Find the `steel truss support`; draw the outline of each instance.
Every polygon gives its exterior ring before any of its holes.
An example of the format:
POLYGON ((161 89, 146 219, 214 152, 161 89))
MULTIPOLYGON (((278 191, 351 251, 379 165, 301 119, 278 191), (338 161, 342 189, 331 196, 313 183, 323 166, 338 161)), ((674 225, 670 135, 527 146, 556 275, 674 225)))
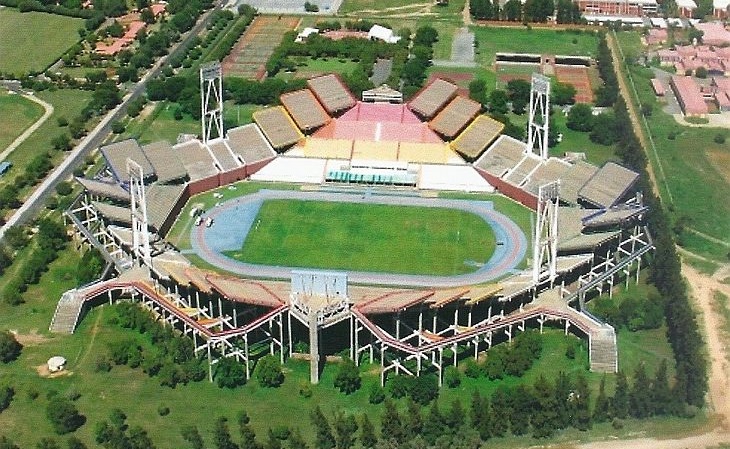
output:
POLYGON ((127 169, 129 176, 129 182, 131 205, 131 213, 133 237, 133 253, 141 265, 143 264, 151 267, 152 260, 149 236, 149 231, 144 181, 144 173, 142 167, 137 163, 131 159, 127 159, 127 169))
POLYGON ((201 65, 200 72, 201 105, 202 114, 201 118, 202 126, 202 141, 206 145, 211 138, 213 128, 215 131, 215 137, 224 138, 223 117, 223 100, 222 77, 222 71, 220 63, 216 61, 202 66, 201 65))
POLYGON ((558 217, 560 185, 559 180, 554 182, 540 186, 538 195, 537 214, 537 221, 533 243, 533 255, 532 280, 536 284, 547 279, 552 283, 557 276, 558 217))
POLYGON ((548 160, 548 141, 550 105, 549 101, 550 91, 550 79, 542 75, 537 74, 533 74, 531 85, 529 113, 527 151, 535 153, 536 149, 539 157, 544 160, 548 160))

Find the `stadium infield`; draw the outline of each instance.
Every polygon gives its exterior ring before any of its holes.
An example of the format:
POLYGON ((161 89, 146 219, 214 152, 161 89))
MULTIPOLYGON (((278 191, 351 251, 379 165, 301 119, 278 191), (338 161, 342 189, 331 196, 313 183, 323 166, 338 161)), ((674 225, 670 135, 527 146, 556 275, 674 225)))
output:
POLYGON ((268 200, 262 204, 253 227, 240 250, 225 252, 228 256, 244 262, 267 265, 292 265, 316 268, 418 274, 451 275, 473 272, 491 256, 496 244, 494 233, 486 222, 472 213, 456 209, 367 204, 289 200, 268 200))
MULTIPOLYGON (((248 277, 280 279, 288 279, 293 268, 347 269, 350 282, 376 285, 446 287, 490 282, 512 272, 524 258, 527 250, 527 240, 523 232, 512 220, 493 209, 493 203, 486 201, 453 200, 390 195, 261 190, 256 193, 229 200, 206 211, 204 218, 213 218, 213 227, 195 226, 191 232, 192 251, 187 252, 202 258, 206 263, 225 271, 248 277), (334 256, 306 255, 310 258, 288 259, 293 254, 277 253, 283 241, 275 230, 267 229, 267 222, 257 222, 261 206, 268 200, 287 200, 316 202, 321 211, 344 204, 362 217, 364 208, 373 208, 364 224, 373 227, 361 241, 359 248, 342 247, 342 259, 361 259, 356 265, 347 267, 334 263, 334 256), (479 226, 475 229, 465 232, 473 245, 487 244, 494 239, 491 248, 476 248, 477 256, 470 255, 471 248, 454 249, 456 240, 467 242, 467 237, 448 229, 436 231, 429 223, 416 223, 407 247, 390 232, 385 229, 389 224, 388 217, 377 213, 379 206, 395 207, 401 214, 403 206, 410 208, 409 215, 423 214, 423 207, 433 210, 421 217, 426 221, 445 212, 472 215, 469 226, 479 226), (240 253, 250 232, 262 234, 262 242, 253 241, 255 254, 265 253, 267 244, 275 258, 258 263, 236 260, 230 253, 240 253), (431 262, 417 261, 410 266, 402 264, 396 271, 387 262, 372 260, 378 257, 376 251, 390 253, 388 259, 415 259, 427 256, 432 260, 447 253, 452 260, 439 268, 431 262), (429 240, 429 230, 443 233, 439 247, 429 240), (372 240, 377 235, 378 241, 367 242, 368 238, 372 240), (311 261, 317 258, 321 261, 318 265, 311 261), (421 265, 417 272, 412 267, 421 265), (373 248, 364 249, 371 243, 373 248), (481 232, 488 235, 475 236, 481 232)), ((319 216, 295 233, 295 237, 283 246, 303 252, 312 239, 315 247, 322 244, 317 235, 321 230, 316 227, 332 220, 327 216, 319 216)), ((278 217, 273 221, 286 222, 290 228, 301 225, 294 214, 287 217, 278 217)), ((406 216, 398 217, 398 224, 408 221, 406 216)), ((402 237, 407 230, 393 230, 402 237)))

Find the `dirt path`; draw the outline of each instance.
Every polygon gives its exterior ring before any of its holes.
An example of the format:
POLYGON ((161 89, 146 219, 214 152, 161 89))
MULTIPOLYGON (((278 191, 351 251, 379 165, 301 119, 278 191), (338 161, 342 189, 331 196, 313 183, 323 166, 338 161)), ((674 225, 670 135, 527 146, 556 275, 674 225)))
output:
MULTIPOLYGON (((636 134, 646 154, 648 152, 649 145, 643 129, 640 123, 637 112, 631 99, 633 98, 630 92, 627 84, 620 67, 622 60, 621 54, 619 50, 615 35, 607 32, 606 39, 614 61, 614 69, 619 85, 620 92, 626 102, 627 107, 635 134, 636 134)), ((653 166, 650 162, 647 167, 654 193, 659 197, 658 184, 654 172, 653 166)))
POLYGON ((0 161, 5 160, 8 156, 11 153, 45 122, 54 112, 54 107, 50 104, 32 95, 26 94, 22 94, 23 97, 40 105, 44 108, 45 112, 38 120, 29 127, 19 136, 4 150, 0 154, 0 161))

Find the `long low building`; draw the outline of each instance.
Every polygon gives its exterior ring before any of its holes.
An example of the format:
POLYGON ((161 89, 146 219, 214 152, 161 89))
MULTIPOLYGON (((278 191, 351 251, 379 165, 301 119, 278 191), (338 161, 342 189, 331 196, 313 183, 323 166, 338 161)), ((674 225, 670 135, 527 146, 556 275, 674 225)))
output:
POLYGON ((690 117, 706 117, 709 111, 699 87, 692 77, 675 75, 671 77, 670 82, 671 87, 685 116, 690 117))

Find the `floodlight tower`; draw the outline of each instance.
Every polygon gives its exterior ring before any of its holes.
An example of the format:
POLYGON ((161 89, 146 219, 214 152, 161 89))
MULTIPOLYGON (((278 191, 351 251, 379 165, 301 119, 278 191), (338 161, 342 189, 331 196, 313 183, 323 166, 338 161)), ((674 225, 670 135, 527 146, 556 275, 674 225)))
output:
POLYGON ((216 61, 201 66, 200 71, 200 79, 201 99, 202 113, 201 117, 202 125, 202 139, 204 144, 207 144, 210 139, 213 127, 217 133, 217 137, 223 137, 224 133, 223 124, 223 100, 222 77, 222 71, 220 63, 216 61))
POLYGON ((550 105, 549 101, 550 89, 550 79, 540 74, 532 74, 529 111, 528 138, 528 151, 535 152, 537 143, 538 154, 542 160, 548 160, 548 126, 550 105))
POLYGON ((137 163, 131 159, 127 159, 127 169, 130 179, 129 183, 131 203, 131 213, 133 236, 133 253, 141 265, 144 264, 151 266, 151 253, 149 237, 149 232, 144 182, 144 175, 142 167, 137 163))
POLYGON ((556 268, 558 236, 558 212, 560 184, 558 180, 539 187, 537 210, 537 221, 533 243, 533 280, 536 284, 548 276, 551 284, 557 274, 556 268))

